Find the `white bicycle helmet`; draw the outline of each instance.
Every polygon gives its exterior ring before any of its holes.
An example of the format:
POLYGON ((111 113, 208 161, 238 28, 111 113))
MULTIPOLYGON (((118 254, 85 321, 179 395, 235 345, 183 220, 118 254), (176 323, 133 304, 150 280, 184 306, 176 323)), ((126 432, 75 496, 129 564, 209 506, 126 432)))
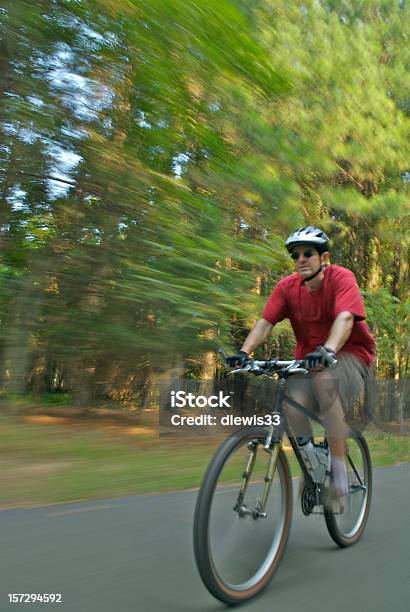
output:
POLYGON ((313 226, 306 226, 298 229, 289 236, 285 243, 287 249, 290 253, 294 247, 299 244, 307 244, 313 246, 321 253, 322 253, 328 250, 329 237, 320 229, 313 226))

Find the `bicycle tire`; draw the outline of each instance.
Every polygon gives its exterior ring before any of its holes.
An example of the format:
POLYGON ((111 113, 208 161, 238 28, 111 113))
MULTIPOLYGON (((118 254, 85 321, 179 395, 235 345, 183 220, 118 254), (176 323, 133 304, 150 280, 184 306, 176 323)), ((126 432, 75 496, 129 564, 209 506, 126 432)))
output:
MULTIPOLYGON (((274 541, 271 545, 270 552, 271 558, 266 558, 261 565, 260 569, 255 574, 254 580, 250 579, 239 584, 232 584, 221 575, 221 571, 216 562, 213 540, 210 531, 210 525, 213 505, 218 493, 217 488, 219 478, 224 468, 237 450, 253 440, 262 445, 267 435, 267 428, 247 428, 234 433, 225 440, 216 452, 208 467, 203 479, 197 498, 194 521, 194 550, 197 567, 203 582, 212 595, 221 601, 231 605, 242 602, 255 596, 265 588, 272 578, 283 556, 288 538, 290 529, 292 510, 292 483, 289 465, 283 449, 279 450, 276 469, 277 479, 275 483, 275 501, 280 504, 282 514, 278 522, 280 526, 280 532, 276 533, 274 541), (279 503, 279 490, 281 494, 281 498, 279 503)), ((268 528, 273 527, 275 515, 270 516, 271 523, 265 523, 264 527, 268 528)), ((251 517, 246 517, 250 530, 254 529, 251 517)), ((230 494, 231 489, 222 490, 223 496, 230 494)), ((236 517, 231 521, 239 521, 234 525, 240 525, 241 518, 236 517)), ((231 504, 229 514, 235 515, 231 504)), ((232 554, 232 560, 241 558, 232 554)), ((240 471, 240 478, 244 475, 240 471)))
MULTIPOLYGON (((325 520, 327 528, 331 537, 336 544, 343 548, 355 544, 362 536, 368 519, 370 510, 372 493, 372 469, 370 453, 367 443, 364 437, 358 433, 352 432, 347 439, 347 445, 352 447, 352 440, 359 449, 362 463, 363 464, 360 470, 366 489, 360 508, 355 511, 357 518, 352 520, 353 526, 346 527, 349 520, 348 513, 352 512, 351 509, 341 514, 334 513, 325 506, 324 511, 325 520)), ((349 478, 349 489, 352 490, 352 486, 351 478, 357 479, 352 468, 350 469, 349 478)), ((355 464, 356 469, 360 469, 355 464)), ((352 492, 350 496, 352 499, 352 492)))

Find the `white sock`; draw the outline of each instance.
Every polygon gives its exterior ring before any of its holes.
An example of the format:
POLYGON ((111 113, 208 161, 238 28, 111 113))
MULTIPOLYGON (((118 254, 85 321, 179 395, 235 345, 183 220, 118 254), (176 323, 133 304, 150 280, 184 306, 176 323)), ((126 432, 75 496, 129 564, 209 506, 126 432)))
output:
POLYGON ((333 455, 332 460, 333 482, 333 486, 337 495, 348 495, 348 478, 346 464, 344 458, 334 457, 333 455))

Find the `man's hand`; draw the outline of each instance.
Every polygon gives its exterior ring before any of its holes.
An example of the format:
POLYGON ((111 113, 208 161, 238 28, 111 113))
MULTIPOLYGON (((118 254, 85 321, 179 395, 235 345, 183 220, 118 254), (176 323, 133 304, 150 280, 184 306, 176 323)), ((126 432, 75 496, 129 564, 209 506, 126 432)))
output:
POLYGON ((322 346, 318 346, 314 352, 307 354, 304 358, 307 363, 307 367, 310 369, 321 369, 332 364, 336 358, 336 354, 332 350, 322 346))
POLYGON ((237 353, 233 355, 226 358, 226 362, 229 367, 234 367, 243 365, 243 363, 247 360, 249 356, 247 352, 243 351, 238 351, 237 353))

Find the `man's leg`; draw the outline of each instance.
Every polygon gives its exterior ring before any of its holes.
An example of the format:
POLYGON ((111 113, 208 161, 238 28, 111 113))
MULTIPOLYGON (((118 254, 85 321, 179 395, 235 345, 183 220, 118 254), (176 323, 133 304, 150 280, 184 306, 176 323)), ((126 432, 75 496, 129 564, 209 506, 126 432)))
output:
POLYGON ((315 390, 318 401, 327 430, 327 435, 332 456, 332 465, 334 477, 334 485, 337 491, 348 490, 346 463, 346 437, 349 428, 345 418, 345 409, 347 410, 346 414, 350 414, 353 406, 358 403, 359 411, 363 410, 363 397, 367 380, 369 376, 369 368, 351 353, 342 351, 337 355, 338 363, 335 369, 324 370, 315 374, 315 390))
MULTIPOLYGON (((311 412, 317 412, 318 407, 313 390, 311 380, 304 378, 299 378, 295 377, 289 380, 288 385, 288 392, 290 397, 311 412)), ((290 404, 285 399, 284 406, 289 425, 295 437, 305 437, 310 438, 312 435, 312 429, 310 421, 303 413, 303 412, 290 404)))
POLYGON ((340 392, 340 386, 335 370, 325 370, 314 373, 314 386, 315 392, 320 409, 321 416, 325 426, 332 459, 332 471, 333 475, 332 482, 333 495, 336 497, 342 497, 348 495, 348 478, 346 464, 346 440, 348 428, 345 421, 340 392))

